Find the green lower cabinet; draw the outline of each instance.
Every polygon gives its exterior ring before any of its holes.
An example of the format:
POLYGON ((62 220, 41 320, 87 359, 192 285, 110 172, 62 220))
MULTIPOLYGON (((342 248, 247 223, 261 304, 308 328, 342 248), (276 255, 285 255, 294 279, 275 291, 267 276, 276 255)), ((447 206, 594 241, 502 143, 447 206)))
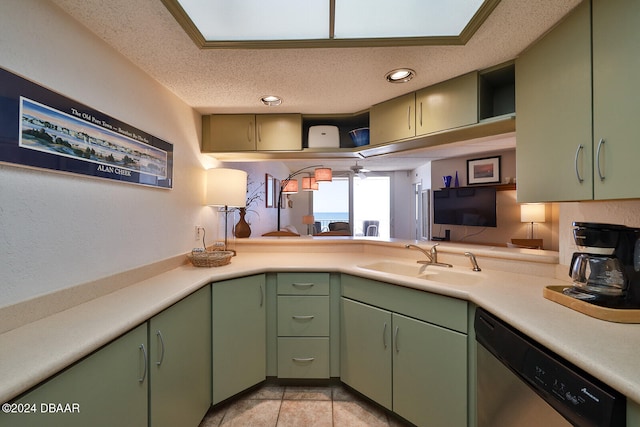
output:
POLYGON ((419 426, 450 427, 467 425, 467 339, 466 335, 394 313, 392 317, 393 337, 393 411, 409 421, 419 426))
POLYGON ((261 274, 212 284, 212 307, 213 341, 212 345, 213 355, 212 365, 213 389, 213 404, 218 403, 266 379, 266 311, 265 276, 261 274))
POLYGON ((171 427, 176 426, 197 427, 211 405, 211 287, 207 286, 153 317, 149 322, 149 336, 150 344, 149 357, 150 407, 150 427, 171 427))
POLYGON ((0 426, 23 427, 45 426, 50 427, 110 427, 114 426, 133 427, 147 426, 148 408, 148 380, 149 368, 147 358, 147 324, 145 323, 109 344, 55 376, 14 402, 17 409, 23 412, 28 408, 30 413, 0 413, 0 426))
POLYGON ((468 425, 468 367, 467 302, 348 275, 342 275, 340 363, 341 381, 381 405, 418 426, 464 427, 468 425))
POLYGON ((341 306, 341 338, 340 353, 341 381, 388 409, 392 410, 392 371, 391 312, 342 297, 341 306))

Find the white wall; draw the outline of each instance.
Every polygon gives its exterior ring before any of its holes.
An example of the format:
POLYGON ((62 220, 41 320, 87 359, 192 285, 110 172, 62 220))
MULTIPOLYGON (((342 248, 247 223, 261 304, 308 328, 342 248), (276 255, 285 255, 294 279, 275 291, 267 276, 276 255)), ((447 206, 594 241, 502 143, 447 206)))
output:
POLYGON ((0 66, 39 84, 174 144, 174 187, 170 191, 36 169, 28 169, 6 164, 0 166, 0 307, 36 296, 83 283, 187 252, 194 246, 194 224, 216 227, 217 218, 212 209, 201 206, 204 178, 204 166, 213 166, 213 161, 199 154, 200 116, 171 93, 49 2, 34 0, 2 1, 0 20, 0 66))

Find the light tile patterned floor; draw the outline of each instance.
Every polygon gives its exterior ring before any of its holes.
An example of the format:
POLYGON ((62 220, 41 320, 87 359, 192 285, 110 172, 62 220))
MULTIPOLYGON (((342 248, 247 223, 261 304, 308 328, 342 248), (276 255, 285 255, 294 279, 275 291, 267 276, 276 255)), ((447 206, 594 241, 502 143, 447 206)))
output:
POLYGON ((377 406, 356 395, 340 385, 321 387, 311 387, 266 385, 254 391, 210 410, 201 423, 199 427, 216 427, 220 426, 231 427, 404 427, 410 425, 404 423, 377 406))

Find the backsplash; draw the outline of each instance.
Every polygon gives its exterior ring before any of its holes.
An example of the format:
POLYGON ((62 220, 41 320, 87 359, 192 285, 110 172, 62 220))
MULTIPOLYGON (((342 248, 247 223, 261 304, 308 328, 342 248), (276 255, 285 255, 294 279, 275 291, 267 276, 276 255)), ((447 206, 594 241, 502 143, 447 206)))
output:
POLYGON ((573 239, 572 228, 573 221, 592 222, 597 222, 615 224, 621 224, 632 227, 640 227, 640 199, 632 199, 634 200, 614 201, 560 203, 559 226, 559 240, 560 264, 566 265, 570 264, 573 252, 577 251, 577 247, 573 239))

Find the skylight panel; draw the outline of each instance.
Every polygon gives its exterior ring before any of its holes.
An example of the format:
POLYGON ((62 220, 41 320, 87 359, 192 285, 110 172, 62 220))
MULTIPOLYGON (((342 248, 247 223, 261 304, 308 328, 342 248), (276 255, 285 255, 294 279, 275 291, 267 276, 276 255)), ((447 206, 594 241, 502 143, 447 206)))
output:
POLYGON ((206 40, 225 41, 280 40, 329 39, 330 6, 328 0, 177 0, 206 40))
POLYGON ((388 0, 336 0, 335 21, 335 38, 378 38, 458 36, 483 4, 484 0, 409 0, 389 2, 388 0))

